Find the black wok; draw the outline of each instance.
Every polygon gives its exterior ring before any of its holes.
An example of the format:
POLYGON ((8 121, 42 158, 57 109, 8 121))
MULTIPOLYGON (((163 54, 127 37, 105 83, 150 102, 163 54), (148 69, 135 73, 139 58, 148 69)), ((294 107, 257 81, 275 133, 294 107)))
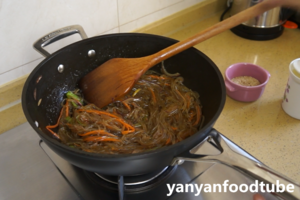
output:
MULTIPOLYGON (((22 104, 25 115, 30 124, 46 144, 59 155, 74 165, 86 170, 96 172, 103 174, 118 175, 134 175, 147 173, 170 165, 173 159, 190 150, 200 142, 206 138, 222 110, 225 102, 225 88, 222 76, 217 66, 205 55, 195 48, 191 48, 165 61, 165 66, 168 71, 172 73, 179 72, 184 78, 184 84, 188 87, 200 94, 200 100, 203 106, 203 114, 205 117, 204 126, 194 135, 179 143, 149 152, 130 155, 103 155, 84 152, 67 146, 61 143, 52 136, 45 128, 47 125, 56 123, 61 107, 61 103, 66 92, 75 89, 80 78, 106 61, 115 57, 140 57, 152 54, 178 41, 161 36, 135 33, 124 33, 99 36, 86 39, 67 46, 48 56, 32 71, 27 80, 24 87, 22 97, 22 104), (60 73, 58 69, 59 65, 64 71, 60 73), (95 50, 95 55, 91 50, 95 50)), ((46 43, 52 38, 60 38, 63 32, 70 32, 70 27, 55 31, 43 37, 40 42, 46 43)), ((155 66, 151 69, 159 71, 161 66, 155 66)), ((47 51, 42 53, 47 56, 47 51)))
MULTIPOLYGON (((86 170, 103 174, 123 176, 131 176, 143 174, 162 169, 166 166, 178 164, 185 160, 199 162, 214 162, 226 165, 266 183, 276 184, 273 174, 277 176, 276 180, 285 181, 294 184, 294 188, 300 188, 299 184, 259 162, 252 160, 234 152, 228 145, 228 140, 214 129, 212 127, 223 109, 225 101, 225 88, 222 76, 216 65, 205 55, 195 48, 191 48, 165 61, 165 68, 172 73, 179 72, 184 78, 184 84, 193 90, 199 92, 205 118, 202 128, 192 136, 176 144, 144 153, 128 155, 108 155, 89 153, 75 149, 61 143, 48 132, 45 127, 50 124, 55 124, 61 108, 61 103, 66 92, 75 89, 80 78, 109 59, 116 57, 140 57, 152 54, 175 43, 173 39, 155 35, 133 33, 105 35, 82 40, 61 49, 51 55, 41 48, 59 39, 74 33, 80 33, 82 37, 87 38, 81 26, 70 26, 53 32, 43 37, 35 43, 35 48, 47 57, 35 68, 29 76, 24 86, 22 96, 22 106, 27 120, 45 143, 60 156, 74 165, 86 170), (217 155, 197 155, 197 149, 201 148, 201 141, 210 141, 214 146, 218 147, 221 153, 217 155)), ((286 190, 276 194, 287 199, 300 199, 300 191, 296 189, 293 194, 286 190)), ((159 71, 160 66, 153 66, 153 70, 159 71)))

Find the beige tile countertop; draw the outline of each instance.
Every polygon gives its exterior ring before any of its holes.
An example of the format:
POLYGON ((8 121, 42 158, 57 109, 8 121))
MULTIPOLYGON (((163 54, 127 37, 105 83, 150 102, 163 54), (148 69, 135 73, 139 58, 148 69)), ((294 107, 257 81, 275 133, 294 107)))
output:
MULTIPOLYGON (((288 69, 289 63, 293 60, 300 57, 300 29, 285 29, 284 33, 278 38, 267 41, 258 41, 248 40, 235 35, 229 30, 202 43, 195 46, 201 51, 211 58, 220 69, 223 75, 227 67, 234 63, 241 62, 256 63, 270 72, 271 76, 264 93, 261 98, 254 102, 250 103, 245 103, 239 102, 227 97, 225 106, 221 114, 214 127, 220 132, 254 156, 270 167, 278 171, 299 182, 300 182, 300 120, 296 120, 289 116, 282 110, 281 105, 289 74, 288 69)), ((200 4, 187 9, 153 24, 134 31, 164 35, 179 40, 185 39, 218 22, 221 14, 220 11, 224 10, 225 0, 208 0, 200 4)), ((27 76, 7 86, 0 87, 0 108, 7 108, 0 110, 0 133, 5 131, 26 121, 21 108, 20 101, 21 90, 27 76), (10 108, 4 107, 9 102, 10 108), (15 115, 7 115, 12 112, 15 115)))
MULTIPOLYGON (((240 62, 247 62, 256 64, 264 68, 270 72, 271 77, 261 98, 254 102, 246 103, 236 101, 227 96, 224 109, 214 127, 220 132, 267 165, 276 170, 299 182, 300 182, 300 120, 296 120, 285 113, 280 105, 282 101, 289 74, 288 67, 290 62, 295 59, 300 57, 300 29, 285 29, 283 34, 278 38, 267 41, 256 41, 245 39, 235 35, 229 30, 196 46, 196 48, 206 54, 217 65, 224 76, 226 68, 232 64, 240 62)), ((189 26, 170 35, 170 37, 180 40, 187 38, 218 22, 221 13, 207 19, 189 26)))

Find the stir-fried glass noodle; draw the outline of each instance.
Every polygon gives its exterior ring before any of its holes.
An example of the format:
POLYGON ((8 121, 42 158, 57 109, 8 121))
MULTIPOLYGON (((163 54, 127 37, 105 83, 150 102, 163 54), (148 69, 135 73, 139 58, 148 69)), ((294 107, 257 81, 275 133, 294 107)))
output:
POLYGON ((150 71, 141 77, 130 92, 122 98, 101 109, 92 104, 85 103, 79 90, 67 93, 63 105, 58 121, 56 125, 50 125, 46 127, 55 137, 59 138, 61 142, 72 147, 80 149, 84 151, 90 152, 110 154, 129 154, 147 151, 162 147, 167 145, 171 145, 181 141, 195 133, 199 127, 202 116, 201 107, 198 94, 192 91, 183 85, 183 77, 175 77, 175 78, 165 75, 161 75, 150 71), (57 134, 52 130, 57 127, 59 128, 57 134))

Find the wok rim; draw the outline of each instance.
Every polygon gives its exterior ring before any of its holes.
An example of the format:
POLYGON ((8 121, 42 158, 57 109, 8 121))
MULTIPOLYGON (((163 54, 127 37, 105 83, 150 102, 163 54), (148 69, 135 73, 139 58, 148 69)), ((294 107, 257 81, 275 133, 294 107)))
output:
POLYGON ((56 51, 49 56, 43 59, 34 69, 27 78, 22 91, 22 108, 27 120, 31 126, 38 134, 45 143, 49 146, 48 143, 54 146, 60 150, 67 152, 75 153, 79 156, 88 157, 95 159, 108 160, 116 159, 121 160, 133 160, 146 157, 144 156, 154 156, 157 154, 169 153, 169 152, 178 148, 184 146, 185 150, 192 149, 194 147, 186 147, 190 145, 183 145, 193 140, 198 140, 199 144, 202 140, 198 138, 200 134, 207 133, 212 129, 214 124, 220 115, 224 107, 226 99, 226 90, 223 76, 219 69, 213 61, 207 56, 199 50, 194 47, 188 48, 191 49, 201 56, 213 67, 220 82, 221 90, 222 93, 220 103, 218 108, 211 120, 203 127, 194 134, 180 142, 169 146, 165 146, 152 151, 150 151, 132 154, 103 154, 87 152, 74 148, 68 146, 49 136, 37 127, 34 120, 30 116, 29 111, 26 106, 27 102, 26 103, 27 88, 29 87, 29 83, 37 71, 49 60, 54 57, 61 52, 67 49, 80 43, 86 42, 100 38, 112 37, 121 36, 147 36, 160 38, 174 42, 178 42, 178 40, 163 36, 153 34, 141 33, 116 33, 112 34, 109 34, 92 37, 82 40, 75 42, 60 49, 56 51))

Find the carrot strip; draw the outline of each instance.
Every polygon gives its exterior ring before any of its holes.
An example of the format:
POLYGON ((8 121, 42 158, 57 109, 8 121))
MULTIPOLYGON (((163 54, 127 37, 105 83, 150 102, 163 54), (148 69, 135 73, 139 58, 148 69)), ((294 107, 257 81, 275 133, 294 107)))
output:
POLYGON ((107 112, 96 110, 89 110, 80 109, 76 110, 79 111, 91 113, 95 113, 101 115, 101 114, 109 116, 115 118, 115 120, 119 122, 124 125, 127 129, 131 129, 131 130, 135 131, 135 128, 127 123, 126 122, 125 123, 123 119, 117 116, 107 112))
POLYGON ((88 152, 92 152, 92 150, 88 149, 81 149, 84 151, 88 152))
POLYGON ((168 138, 167 142, 166 140, 166 145, 170 143, 171 142, 171 138, 168 138))
POLYGON ((80 136, 84 136, 82 137, 86 136, 98 133, 102 135, 106 135, 114 137, 117 137, 115 135, 107 132, 103 130, 93 130, 95 131, 91 131, 81 134, 77 134, 80 136))
POLYGON ((162 77, 155 75, 146 75, 149 77, 159 79, 162 77))
POLYGON ((171 126, 172 131, 173 130, 178 130, 176 129, 178 128, 174 127, 171 126))
POLYGON ((200 119, 200 106, 197 105, 196 108, 197 113, 197 117, 195 123, 192 125, 197 125, 199 123, 200 119))
POLYGON ((92 136, 82 139, 87 142, 92 141, 109 141, 118 142, 121 140, 114 138, 105 137, 97 136, 92 136))
POLYGON ((154 103, 158 102, 156 100, 156 99, 153 89, 149 88, 149 89, 151 92, 154 103))
POLYGON ((50 132, 56 137, 59 139, 60 139, 59 135, 51 130, 52 128, 56 128, 57 127, 62 116, 63 111, 63 107, 60 112, 60 114, 56 124, 54 125, 50 125, 46 126, 46 129, 50 132))
POLYGON ((187 102, 186 100, 187 104, 187 109, 189 109, 190 105, 190 96, 187 92, 184 96, 187 98, 187 102))
POLYGON ((191 122, 193 118, 196 114, 193 110, 190 112, 189 111, 190 116, 188 120, 190 121, 188 122, 191 122))
POLYGON ((117 121, 123 124, 126 128, 134 130, 136 129, 122 120, 117 118, 116 119, 117 121))
POLYGON ((186 100, 180 92, 181 91, 178 91, 177 89, 175 90, 178 95, 183 99, 184 103, 185 106, 187 104, 186 101, 186 100))
POLYGON ((130 111, 131 111, 131 108, 130 107, 126 102, 122 101, 122 102, 126 108, 130 111))
POLYGON ((66 102, 66 117, 70 116, 69 115, 69 105, 67 104, 69 104, 67 99, 66 102))
POLYGON ((120 133, 124 134, 122 135, 134 132, 134 130, 129 130, 127 131, 123 131, 120 133))
POLYGON ((195 115, 196 114, 192 114, 189 118, 189 120, 188 118, 189 122, 191 122, 193 118, 195 115))
POLYGON ((110 113, 104 111, 94 110, 89 110, 80 109, 76 110, 79 111, 91 113, 103 114, 111 117, 118 118, 119 118, 119 117, 110 113))
POLYGON ((46 128, 46 129, 53 134, 56 138, 60 139, 59 135, 51 130, 47 125, 46 128))

